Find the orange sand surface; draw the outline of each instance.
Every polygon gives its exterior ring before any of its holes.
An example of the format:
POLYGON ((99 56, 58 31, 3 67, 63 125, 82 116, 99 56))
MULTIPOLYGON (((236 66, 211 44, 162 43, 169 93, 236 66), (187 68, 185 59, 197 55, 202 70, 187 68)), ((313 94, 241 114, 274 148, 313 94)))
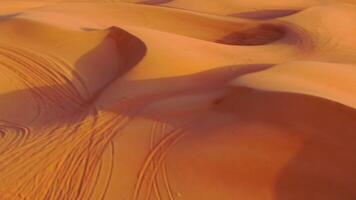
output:
POLYGON ((356 200, 356 0, 36 0, 0 0, 0 200, 356 200))

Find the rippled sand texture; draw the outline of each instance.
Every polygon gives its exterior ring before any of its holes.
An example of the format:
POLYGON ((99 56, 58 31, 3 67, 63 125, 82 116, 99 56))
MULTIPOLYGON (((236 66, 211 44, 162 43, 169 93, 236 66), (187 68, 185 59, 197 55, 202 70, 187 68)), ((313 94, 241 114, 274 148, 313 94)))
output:
POLYGON ((0 200, 356 200, 356 0, 141 0, 48 0, 44 1, 18 0, 0 0, 0 200))

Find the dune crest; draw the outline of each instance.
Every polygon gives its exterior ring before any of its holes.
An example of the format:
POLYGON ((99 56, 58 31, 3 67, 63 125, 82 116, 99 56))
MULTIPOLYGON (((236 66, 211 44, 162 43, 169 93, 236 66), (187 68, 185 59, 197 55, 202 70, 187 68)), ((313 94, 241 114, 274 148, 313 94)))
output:
POLYGON ((232 85, 241 86, 245 86, 264 90, 282 92, 288 92, 306 94, 320 97, 335 101, 353 108, 356 108, 356 104, 354 95, 356 94, 354 90, 356 82, 354 81, 355 67, 352 65, 344 65, 327 63, 313 62, 297 62, 283 65, 279 65, 265 71, 244 76, 238 78, 232 82, 232 85), (330 78, 331 78, 336 82, 330 83, 330 78))
POLYGON ((249 19, 260 20, 268 20, 270 19, 284 17, 292 15, 297 13, 301 11, 299 10, 295 9, 297 10, 264 10, 245 12, 239 13, 231 15, 231 16, 249 19))

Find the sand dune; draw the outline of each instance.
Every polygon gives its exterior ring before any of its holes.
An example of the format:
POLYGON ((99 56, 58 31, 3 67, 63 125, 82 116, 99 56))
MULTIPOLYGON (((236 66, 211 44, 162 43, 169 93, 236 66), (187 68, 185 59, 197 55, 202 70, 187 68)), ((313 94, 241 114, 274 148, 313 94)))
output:
POLYGON ((356 200, 355 166, 356 94, 356 0, 275 0, 271 1, 251 0, 55 0, 42 1, 30 0, 5 0, 0 3, 0 199, 9 200, 180 200, 238 200, 356 200))
POLYGON ((271 69, 258 73, 250 74, 235 80, 232 84, 237 86, 241 85, 266 90, 270 90, 284 92, 292 92, 316 96, 338 102, 353 108, 356 108, 355 97, 355 85, 356 83, 354 79, 355 69, 353 65, 313 62, 297 62, 279 66, 276 66, 271 69), (333 78, 334 82, 330 82, 331 77, 333 78))

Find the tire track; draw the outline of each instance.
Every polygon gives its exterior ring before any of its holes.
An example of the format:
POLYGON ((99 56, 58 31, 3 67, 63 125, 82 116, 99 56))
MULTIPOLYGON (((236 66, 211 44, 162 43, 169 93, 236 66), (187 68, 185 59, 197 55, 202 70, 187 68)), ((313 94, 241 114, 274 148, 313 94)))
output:
MULTIPOLYGON (((70 183, 62 184, 52 184, 50 189, 46 195, 46 198, 51 199, 65 198, 74 199, 85 199, 89 198, 89 195, 95 186, 90 187, 89 183, 92 182, 93 176, 93 172, 100 162, 101 157, 107 146, 111 143, 114 136, 119 133, 121 129, 125 127, 132 119, 129 115, 119 116, 116 115, 112 116, 100 116, 98 122, 91 131, 91 135, 90 139, 77 146, 86 147, 82 148, 76 149, 71 152, 71 156, 76 157, 76 160, 80 160, 80 163, 76 163, 77 167, 73 167, 73 161, 67 161, 59 172, 56 179, 62 181, 67 179, 70 183), (74 189, 65 197, 57 193, 58 188, 63 188, 64 191, 68 191, 69 187, 74 189), (75 178, 75 174, 79 168, 85 169, 79 177, 75 178)), ((88 135, 81 135, 82 139, 84 137, 88 137, 88 135)), ((111 174, 108 180, 109 182, 111 178, 111 174)))
MULTIPOLYGON (((164 136, 165 138, 166 129, 166 125, 161 122, 155 120, 152 124, 152 129, 150 133, 151 138, 150 151, 153 151, 156 145, 156 136, 158 139, 158 143, 164 136)), ((156 168, 161 168, 162 170, 162 175, 163 183, 164 187, 166 190, 167 195, 170 200, 174 199, 172 192, 167 175, 167 169, 164 161, 161 165, 157 165, 157 160, 158 159, 154 158, 151 165, 152 166, 150 170, 151 170, 153 173, 156 168)), ((160 183, 158 178, 159 176, 158 172, 157 174, 154 178, 153 185, 153 189, 155 193, 156 197, 156 199, 162 199, 159 189, 159 183, 160 183)), ((145 199, 148 200, 150 199, 152 191, 152 187, 150 185, 145 199)), ((160 155, 162 150, 160 147, 158 151, 160 155)))
POLYGON ((111 140, 110 144, 111 150, 111 164, 108 180, 105 187, 104 191, 102 195, 101 200, 104 200, 106 196, 107 192, 109 188, 109 184, 111 183, 112 176, 115 163, 114 161, 115 155, 115 150, 114 152, 115 148, 114 144, 111 140))
POLYGON ((0 155, 12 150, 23 144, 31 135, 31 129, 29 128, 18 124, 3 120, 0 120, 0 131, 1 135, 0 142, 0 155))
MULTIPOLYGON (((150 151, 152 151, 155 145, 156 139, 156 134, 158 130, 159 122, 154 122, 153 121, 152 126, 150 133, 150 151)), ((155 178, 154 183, 153 182, 154 186, 153 185, 155 195, 157 200, 161 200, 160 192, 159 191, 157 178, 155 178)), ((151 164, 151 170, 155 170, 153 169, 157 166, 155 166, 155 160, 153 160, 153 162, 151 164)), ((152 191, 148 191, 147 198, 145 199, 149 199, 150 196, 152 191)))
MULTIPOLYGON (((168 172, 166 164, 166 162, 163 162, 162 164, 163 172, 163 176, 162 174, 164 183, 168 196, 169 200, 174 200, 174 197, 172 191, 172 187, 170 185, 168 177, 168 172)), ((161 132, 165 134, 166 132, 166 128, 168 127, 164 124, 161 125, 161 130, 162 130, 161 132)))
MULTIPOLYGON (((168 139, 166 143, 166 148, 165 146, 160 154, 158 154, 157 163, 158 166, 161 166, 164 161, 165 158, 168 153, 168 152, 174 145, 175 144, 186 135, 189 133, 185 130, 181 130, 168 136, 170 139, 168 139)), ((160 168, 161 167, 156 167, 152 173, 152 174, 149 180, 148 181, 149 190, 151 190, 152 184, 152 183, 159 172, 160 168)))
POLYGON ((52 56, 43 56, 23 49, 12 47, 0 46, 0 56, 6 58, 12 62, 1 62, 2 65, 6 67, 15 74, 27 88, 32 91, 33 96, 39 107, 46 105, 49 106, 53 105, 62 110, 76 110, 81 107, 86 102, 89 95, 83 81, 77 73, 74 73, 75 81, 79 83, 80 88, 86 93, 84 98, 77 87, 69 77, 69 74, 59 70, 60 69, 64 69, 73 71, 68 64, 61 60, 52 56), (12 65, 6 64, 8 63, 12 63, 12 65))
MULTIPOLYGON (((147 175, 149 167, 151 163, 156 156, 164 153, 160 151, 164 146, 168 145, 170 141, 174 140, 175 137, 183 132, 181 129, 177 129, 179 130, 175 130, 171 133, 162 139, 156 146, 148 155, 145 160, 139 172, 137 181, 135 187, 133 197, 134 200, 138 200, 139 199, 139 195, 142 188, 142 185, 144 181, 146 175, 147 175)), ((153 172, 148 182, 148 187, 149 187, 148 191, 150 191, 151 186, 152 188, 152 183, 154 179, 152 178, 156 170, 153 170, 153 172)))
MULTIPOLYGON (((96 183, 97 177, 95 172, 98 168, 101 160, 101 156, 108 145, 110 145, 112 137, 121 131, 119 130, 128 124, 129 117, 125 116, 119 116, 115 115, 111 116, 101 116, 101 119, 93 126, 94 118, 81 125, 81 129, 77 131, 75 135, 70 136, 73 130, 69 129, 63 133, 67 138, 65 143, 57 138, 48 146, 44 149, 52 147, 51 150, 44 153, 31 151, 31 157, 22 154, 22 160, 12 160, 8 166, 17 166, 9 172, 8 167, 0 169, 0 174, 8 177, 12 179, 16 177, 15 182, 4 188, 12 188, 33 199, 87 199, 91 195, 96 183), (65 147, 66 152, 55 150, 57 146, 65 147), (38 167, 36 167, 30 164, 35 160, 41 161, 34 164, 38 167), (44 159, 42 158, 49 155, 55 159, 44 159), (31 188, 33 181, 37 182, 35 188, 31 188), (46 168, 55 168, 47 172, 46 168), (17 180, 23 180, 21 185, 17 180), (66 193, 62 193, 59 191, 66 191, 66 193), (31 171, 30 175, 26 173, 31 171), (19 171, 23 173, 18 174, 19 171), (42 154, 39 156, 36 154, 42 154), (55 165, 52 163, 58 163, 55 165)), ((111 173, 108 178, 108 183, 110 182, 111 173)), ((43 148, 36 147, 37 151, 43 148)), ((2 180, 6 180, 6 177, 2 177, 2 180)), ((113 170, 113 162, 111 168, 113 170)), ((54 136, 58 134, 51 134, 54 136)), ((42 144, 44 147, 46 144, 42 144)))
MULTIPOLYGON (((13 155, 3 158, 1 162, 2 163, 0 171, 1 177, 4 181, 8 177, 16 176, 20 180, 25 177, 31 175, 26 172, 30 171, 35 174, 37 168, 39 173, 40 169, 34 166, 42 166, 47 165, 57 159, 54 157, 49 157, 51 154, 54 155, 54 149, 51 148, 52 142, 46 142, 44 143, 35 143, 38 144, 30 148, 24 148, 20 147, 14 151, 10 153, 13 155), (38 162, 33 162, 34 159, 38 162)), ((16 182, 18 181, 12 179, 13 184, 18 186, 20 184, 16 182)), ((8 184, 11 185, 10 181, 8 184)), ((54 146, 57 147, 58 145, 54 146)))
POLYGON ((140 197, 140 193, 142 190, 143 184, 149 172, 149 168, 154 159, 156 160, 156 164, 154 169, 150 175, 147 181, 148 182, 147 186, 149 191, 151 191, 154 184, 154 180, 158 173, 161 168, 163 162, 166 155, 172 146, 176 143, 182 138, 189 133, 188 130, 194 123, 190 123, 183 128, 173 130, 166 134, 158 143, 154 148, 147 156, 140 170, 139 169, 137 180, 134 188, 133 199, 138 200, 140 197))

